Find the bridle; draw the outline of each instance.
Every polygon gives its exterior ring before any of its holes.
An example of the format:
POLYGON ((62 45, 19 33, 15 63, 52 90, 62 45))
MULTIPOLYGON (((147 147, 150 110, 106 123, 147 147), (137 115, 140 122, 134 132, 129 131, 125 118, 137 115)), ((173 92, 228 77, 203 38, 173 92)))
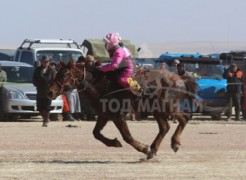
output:
MULTIPOLYGON (((78 64, 74 64, 70 70, 70 72, 67 71, 64 75, 65 78, 68 75, 66 74, 71 74, 68 78, 67 77, 63 83, 62 83, 57 79, 55 77, 54 82, 56 82, 58 84, 60 91, 60 93, 64 92, 64 90, 65 86, 70 85, 74 86, 78 86, 81 82, 80 83, 81 78, 80 80, 79 76, 81 73, 80 69, 76 66, 78 64)), ((83 66, 84 68, 83 67, 84 74, 85 72, 85 67, 83 66)), ((82 79, 86 78, 85 77, 85 74, 84 75, 83 73, 83 77, 82 79)))
POLYGON ((135 73, 133 76, 135 78, 141 75, 141 74, 144 75, 145 80, 149 79, 148 78, 146 74, 146 69, 145 68, 141 68, 136 72, 135 73))

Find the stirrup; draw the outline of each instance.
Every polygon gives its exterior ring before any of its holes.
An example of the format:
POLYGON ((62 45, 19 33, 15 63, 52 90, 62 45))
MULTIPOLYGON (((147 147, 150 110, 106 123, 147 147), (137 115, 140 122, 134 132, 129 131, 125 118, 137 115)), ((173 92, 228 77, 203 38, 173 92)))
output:
POLYGON ((141 88, 140 90, 136 92, 137 91, 132 91, 134 95, 139 96, 137 97, 141 97, 143 93, 143 89, 141 88))
POLYGON ((129 88, 133 94, 140 97, 141 96, 143 91, 141 87, 137 81, 132 78, 128 78, 127 81, 129 85, 129 88))

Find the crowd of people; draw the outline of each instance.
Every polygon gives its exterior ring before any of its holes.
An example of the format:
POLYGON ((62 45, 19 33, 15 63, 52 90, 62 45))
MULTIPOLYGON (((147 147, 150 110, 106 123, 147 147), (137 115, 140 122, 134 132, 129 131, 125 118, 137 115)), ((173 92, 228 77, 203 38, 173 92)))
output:
MULTIPOLYGON (((51 100, 48 97, 49 87, 50 83, 54 80, 56 72, 59 70, 60 66, 57 62, 52 61, 50 57, 44 55, 41 60, 41 65, 35 68, 33 76, 33 83, 37 90, 37 109, 40 113, 43 119, 43 127, 47 127, 50 120, 51 100)), ((77 91, 77 89, 73 88, 68 85, 66 85, 62 94, 63 106, 62 113, 63 121, 87 120, 95 120, 96 115, 94 110, 90 106, 83 94, 83 93, 77 91)), ((79 57, 76 63, 83 63, 88 68, 95 66, 101 66, 101 61, 95 61, 93 56, 89 55, 86 57, 82 57, 84 56, 79 57)))
MULTIPOLYGON (((118 82, 123 88, 129 89, 129 85, 127 79, 131 77, 133 72, 134 68, 133 62, 131 57, 131 53, 121 42, 121 37, 116 33, 108 33, 104 38, 105 47, 111 59, 111 63, 106 65, 102 66, 100 61, 95 61, 94 57, 90 55, 86 57, 80 56, 76 63, 81 63, 85 64, 87 70, 94 66, 98 66, 101 71, 105 72, 109 71, 113 71, 118 68, 124 67, 122 72, 118 77, 118 82)), ((75 89, 66 86, 66 91, 62 95, 63 100, 64 104, 63 111, 63 120, 73 120, 77 119, 86 120, 95 120, 95 111, 89 106, 85 96, 80 92, 75 89)), ((59 66, 53 62, 54 64, 50 63, 50 60, 48 57, 43 57, 41 61, 41 66, 36 68, 33 79, 34 84, 37 88, 38 95, 37 102, 38 108, 43 118, 43 126, 47 126, 48 119, 47 116, 49 108, 51 102, 48 98, 42 97, 45 93, 41 90, 46 86, 39 87, 39 84, 49 84, 53 80, 54 76, 53 74, 56 69, 57 71, 59 66), (54 70, 51 70, 49 63, 53 68, 54 70), (42 92, 42 96, 38 94, 42 92)), ((231 119, 232 111, 232 107, 235 106, 235 120, 240 120, 240 113, 242 109, 241 102, 243 87, 243 73, 238 69, 236 64, 231 64, 228 69, 225 70, 223 76, 227 81, 228 112, 227 114, 228 120, 231 119)), ((180 76, 192 76, 196 77, 195 73, 187 72, 183 63, 180 63, 179 59, 174 59, 171 66, 168 69, 180 76)), ((160 72, 165 71, 166 65, 165 63, 160 63, 160 72)), ((199 74, 205 73, 201 67, 201 71, 199 74)), ((176 123, 175 119, 172 120, 176 123)))
MULTIPOLYGON (((101 62, 95 60, 93 56, 89 55, 85 57, 83 55, 77 59, 76 63, 83 63, 88 71, 89 70, 96 66, 103 72, 112 71, 122 67, 122 70, 118 77, 118 83, 123 87, 130 90, 127 79, 131 77, 134 69, 134 66, 130 51, 121 42, 121 37, 116 33, 108 33, 103 40, 107 51, 111 60, 109 64, 102 66, 101 62)), ((33 76, 33 83, 37 90, 37 109, 40 113, 43 119, 43 126, 47 127, 50 120, 50 111, 51 101, 48 97, 49 85, 53 81, 60 66, 58 62, 54 62, 49 56, 43 56, 40 61, 41 65, 35 68, 33 76)), ((63 103, 63 110, 62 115, 64 121, 85 120, 96 120, 96 113, 89 105, 85 96, 80 92, 70 86, 66 86, 62 95, 63 103)), ((232 107, 235 106, 235 120, 240 120, 240 114, 242 109, 246 112, 246 108, 243 109, 241 103, 242 92, 246 90, 243 90, 243 74, 241 70, 239 70, 236 64, 231 64, 224 72, 223 76, 227 81, 227 94, 229 107, 228 116, 228 120, 231 119, 232 111, 232 107)), ((168 69, 180 76, 191 76, 195 74, 186 71, 183 63, 181 63, 176 58, 168 69)), ((0 64, 0 81, 6 81, 7 79, 6 73, 2 70, 0 64)), ((166 63, 160 63, 160 72, 165 71, 166 67, 166 63)), ((243 118, 246 118, 246 117, 243 112, 243 118)), ((246 103, 245 99, 242 103, 246 103)), ((246 79, 244 83, 246 85, 246 79)))
MULTIPOLYGON (((246 78, 243 79, 243 72, 239 69, 237 65, 233 63, 224 71, 223 76, 227 81, 226 95, 227 97, 227 105, 225 106, 227 118, 227 120, 231 120, 232 112, 232 108, 235 107, 235 120, 246 120, 246 97, 245 97, 241 95, 246 94, 246 88, 244 88, 244 85, 246 85, 246 78), (241 111, 242 113, 242 118, 240 118, 241 116, 241 111)), ((191 72, 187 72, 185 69, 184 64, 179 61, 178 59, 174 59, 172 64, 170 68, 168 68, 172 70, 170 71, 176 72, 178 75, 183 76, 183 75, 197 77, 197 74, 195 74, 191 72)), ((198 74, 206 74, 205 65, 201 66, 200 70, 198 74)), ((163 62, 161 66, 160 64, 160 71, 163 71, 163 62)))
MULTIPOLYGON (((123 87, 128 89, 129 85, 127 79, 131 77, 133 72, 133 62, 131 56, 131 52, 120 42, 121 38, 118 33, 108 33, 104 38, 105 47, 111 59, 111 63, 106 65, 102 66, 100 61, 95 61, 94 57, 90 55, 83 57, 84 56, 79 57, 76 63, 83 63, 88 71, 96 65, 102 72, 113 71, 119 68, 123 67, 121 72, 118 77, 118 83, 123 87)), ((36 68, 33 77, 33 83, 37 90, 37 108, 42 116, 43 120, 43 126, 47 127, 49 120, 51 100, 48 97, 49 84, 53 81, 55 76, 55 72, 59 69, 59 65, 54 62, 51 63, 51 59, 47 56, 43 56, 41 60, 41 66, 36 68)), ((76 119, 86 120, 95 120, 95 112, 90 106, 83 94, 75 89, 68 86, 64 88, 65 92, 61 95, 64 103, 63 110, 63 120, 67 120, 72 121, 76 119)))

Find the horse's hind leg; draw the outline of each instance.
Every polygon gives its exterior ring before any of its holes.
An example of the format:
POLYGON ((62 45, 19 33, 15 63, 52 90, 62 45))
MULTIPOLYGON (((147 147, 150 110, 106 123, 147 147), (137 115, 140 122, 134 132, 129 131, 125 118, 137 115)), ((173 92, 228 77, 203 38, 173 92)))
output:
POLYGON ((116 126, 119 130, 122 136, 125 141, 126 142, 134 147, 137 151, 142 152, 145 154, 146 154, 150 153, 148 151, 148 145, 145 145, 135 140, 134 139, 131 134, 129 130, 128 126, 125 120, 121 114, 118 118, 113 121, 116 126))
POLYGON ((112 147, 122 147, 121 143, 115 138, 116 139, 109 139, 102 135, 101 132, 101 131, 106 124, 107 124, 108 120, 108 119, 99 115, 97 120, 96 123, 95 128, 94 126, 93 134, 95 138, 103 143, 107 146, 112 147))
POLYGON ((163 114, 156 112, 155 111, 153 115, 156 120, 158 124, 159 129, 159 133, 157 135, 155 139, 151 145, 151 152, 148 153, 147 159, 149 159, 153 158, 154 155, 156 155, 156 151, 157 152, 162 141, 165 136, 169 130, 170 128, 169 124, 167 120, 167 116, 163 114))
POLYGON ((174 115, 174 116, 178 121, 179 122, 178 126, 175 131, 175 132, 172 137, 171 142, 171 148, 175 151, 173 152, 177 152, 181 144, 180 142, 180 138, 181 134, 185 127, 188 122, 189 118, 187 114, 186 116, 185 114, 181 112, 174 115))

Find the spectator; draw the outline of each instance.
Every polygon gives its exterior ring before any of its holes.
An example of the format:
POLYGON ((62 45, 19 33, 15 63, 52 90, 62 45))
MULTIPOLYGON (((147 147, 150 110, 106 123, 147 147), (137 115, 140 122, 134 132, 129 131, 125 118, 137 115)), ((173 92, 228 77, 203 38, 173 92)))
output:
POLYGON ((227 95, 229 104, 228 119, 229 120, 231 119, 232 111, 232 107, 234 104, 235 108, 235 120, 240 120, 241 101, 242 84, 242 80, 243 72, 238 69, 236 64, 231 64, 227 70, 223 73, 223 76, 226 80, 227 78, 227 95))
POLYGON ((70 106, 65 92, 61 94, 63 102, 63 106, 62 113, 63 121, 73 121, 75 120, 73 116, 71 114, 70 110, 70 106))
POLYGON ((50 113, 50 108, 52 100, 48 98, 49 86, 50 83, 54 80, 56 73, 56 72, 55 68, 51 67, 50 64, 50 58, 47 56, 43 56, 41 60, 41 66, 36 67, 34 71, 33 78, 33 83, 34 85, 37 89, 37 97, 36 102, 37 100, 37 109, 40 113, 43 119, 43 127, 47 127, 48 125, 50 113))
POLYGON ((174 59, 171 65, 170 70, 171 72, 175 72, 176 74, 177 70, 177 65, 181 62, 177 59, 174 59))
POLYGON ((160 72, 163 73, 166 69, 166 63, 162 62, 160 62, 159 66, 160 64, 160 72))
MULTIPOLYGON (((181 102, 180 104, 180 108, 184 110, 184 112, 192 113, 192 112, 194 109, 193 103, 196 103, 196 99, 191 98, 193 97, 188 97, 189 106, 190 107, 186 106, 185 102, 181 102)), ((178 65, 177 63, 177 68, 178 72, 177 72, 179 76, 188 76, 193 77, 191 73, 186 71, 183 63, 179 63, 178 65)))
POLYGON ((2 68, 0 63, 0 82, 6 82, 7 80, 7 75, 6 73, 2 68))
MULTIPOLYGON (((81 110, 80 119, 83 120, 95 120, 95 112, 93 108, 90 105, 82 91, 80 91, 79 94, 80 102, 81 106, 81 110)), ((95 61, 93 56, 89 55, 87 55, 86 58, 79 58, 77 62, 84 63, 87 71, 86 79, 90 81, 92 77, 88 74, 90 74, 88 71, 92 70, 95 65, 94 61, 95 61)))
POLYGON ((92 71, 92 70, 95 66, 95 61, 94 56, 90 55, 87 55, 86 58, 85 67, 86 65, 86 70, 90 72, 92 71))
POLYGON ((56 69, 57 71, 57 63, 55 61, 51 61, 50 64, 50 66, 56 69))
POLYGON ((81 111, 80 99, 78 93, 77 89, 71 88, 68 86, 66 86, 66 89, 63 96, 64 105, 63 112, 63 120, 66 121, 74 121, 76 119, 80 119, 77 116, 81 111), (65 94, 65 98, 64 96, 65 94))
POLYGON ((177 72, 179 76, 192 76, 192 74, 191 73, 186 71, 183 63, 179 63, 177 66, 177 72))
POLYGON ((77 63, 84 63, 85 65, 86 59, 84 56, 80 56, 76 62, 77 63))
MULTIPOLYGON (((75 121, 75 119, 72 114, 75 116, 78 114, 76 113, 80 113, 80 105, 78 93, 76 89, 72 88, 68 85, 64 87, 64 93, 61 94, 63 102, 63 107, 62 111, 63 121, 75 121)), ((53 61, 49 65, 58 70, 59 70, 60 63, 55 63, 57 62, 53 61)), ((81 57, 83 57, 82 55, 81 57)))
MULTIPOLYGON (((2 89, 2 85, 3 85, 1 82, 6 82, 7 80, 7 74, 6 73, 2 68, 0 63, 0 95, 3 93, 1 93, 2 89)), ((0 112, 2 109, 2 101, 1 103, 2 97, 0 97, 0 112)))
POLYGON ((95 67, 101 67, 102 65, 101 61, 97 60, 95 63, 95 67))

